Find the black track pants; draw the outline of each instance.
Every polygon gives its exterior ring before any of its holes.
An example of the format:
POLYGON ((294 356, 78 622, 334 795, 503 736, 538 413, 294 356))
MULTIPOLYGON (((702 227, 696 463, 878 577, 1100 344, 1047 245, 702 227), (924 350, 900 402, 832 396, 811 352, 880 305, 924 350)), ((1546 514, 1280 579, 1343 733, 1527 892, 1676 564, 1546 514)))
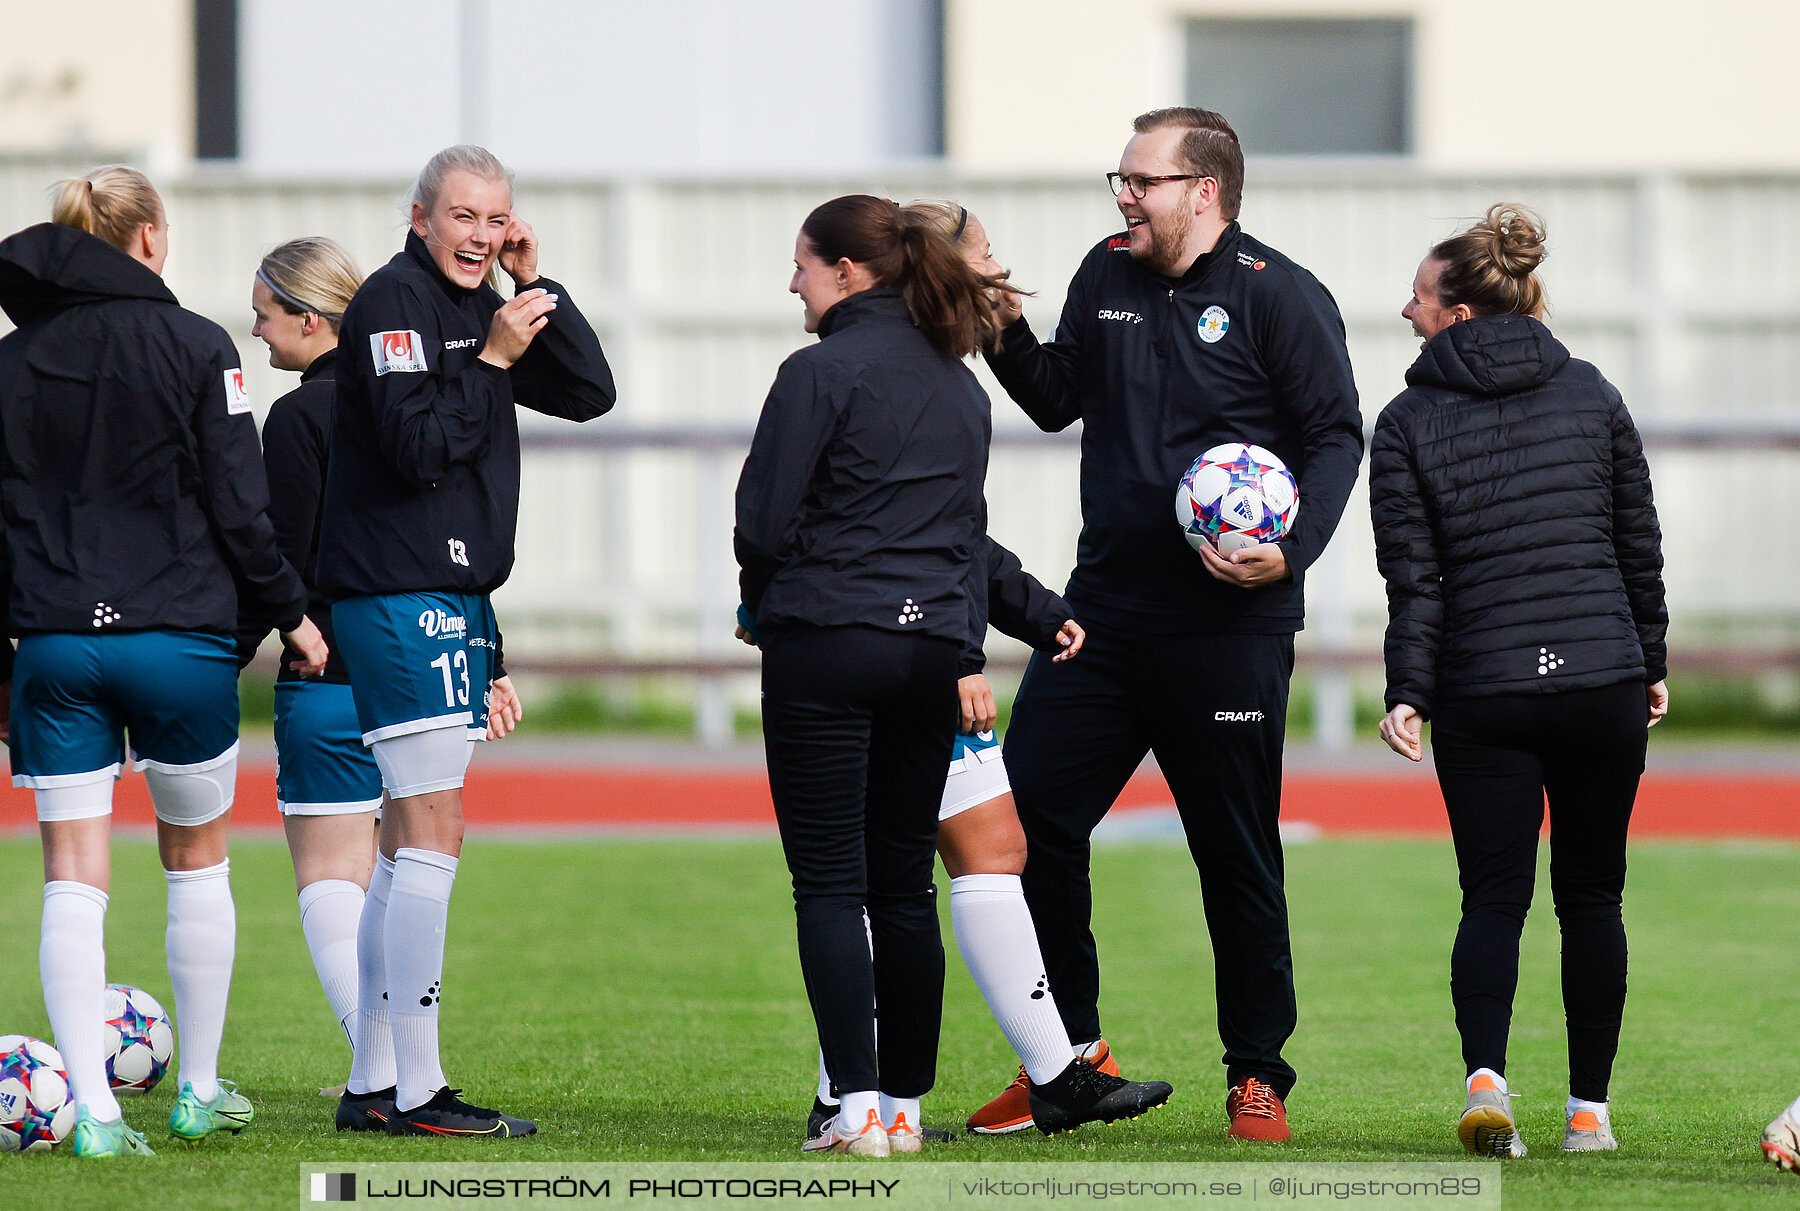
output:
POLYGON ((1553 694, 1448 699, 1440 703, 1431 723, 1431 744, 1454 838, 1462 892, 1462 916, 1452 956, 1451 989, 1467 1072, 1486 1067, 1504 1074, 1522 928, 1533 896, 1538 838, 1549 798, 1552 895, 1562 937, 1562 988, 1567 1027, 1571 1094, 1585 1100, 1606 1101, 1626 993, 1627 947, 1621 912, 1628 824, 1645 760, 1648 707, 1645 685, 1636 681, 1602 688, 1553 694))
POLYGON ((896 1097, 921 1097, 934 1083, 945 965, 932 884, 937 818, 957 724, 958 645, 949 639, 861 627, 795 628, 772 632, 763 643, 764 736, 772 796, 794 889, 801 966, 828 1071, 837 1090, 880 1090, 896 1097), (879 1062, 874 1028, 879 1005, 879 1062), (863 923, 866 910, 874 955, 863 923))
MULTIPOLYGON (((1005 742, 1005 758, 1029 852, 1023 880, 1055 998, 1072 1041, 1099 1039, 1099 963, 1091 927, 1090 836, 1144 756, 1152 749, 1173 794, 1200 877, 1206 921, 1214 953, 1218 1025, 1229 1082, 1253 1075, 1286 1096, 1296 1077, 1280 1052, 1295 1027, 1296 1013, 1278 820, 1283 742, 1293 651, 1292 635, 1175 636, 1135 634, 1095 627, 1078 657, 1060 664, 1035 655, 1020 690, 1005 742)), ((1142 900, 1140 890, 1126 886, 1109 894, 1142 900)), ((1188 931, 1191 922, 1171 919, 1170 930, 1188 931)))

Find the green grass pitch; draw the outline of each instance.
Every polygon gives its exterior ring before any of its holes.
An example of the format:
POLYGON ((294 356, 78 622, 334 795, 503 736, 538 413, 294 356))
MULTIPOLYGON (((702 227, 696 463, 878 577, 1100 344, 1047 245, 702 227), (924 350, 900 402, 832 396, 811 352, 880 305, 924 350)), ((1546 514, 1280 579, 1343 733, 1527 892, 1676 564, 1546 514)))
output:
MULTIPOLYGON (((250 1131, 188 1150, 165 1137, 173 1080, 125 1108, 159 1151, 156 1161, 81 1162, 69 1155, 0 1156, 0 1207, 290 1207, 300 1164, 387 1160, 795 1160, 813 1079, 814 1041, 798 973, 786 876, 774 841, 491 840, 475 837, 465 857, 452 910, 442 1033, 450 1077, 478 1100, 540 1119, 539 1136, 506 1144, 338 1135, 318 1088, 342 1080, 347 1056, 303 949, 287 856, 278 839, 240 837, 232 856, 240 942, 223 1066, 259 1108, 250 1131)), ((1103 1015, 1127 1074, 1172 1080, 1176 1100, 1146 1119, 1060 1138, 966 1138, 927 1152, 928 1159, 1458 1161, 1454 1122, 1463 1102, 1446 967, 1457 901, 1448 841, 1330 839, 1288 850, 1300 1020, 1289 1054, 1302 1078, 1289 1103, 1296 1141, 1279 1149, 1225 1140, 1210 966, 1196 878, 1185 850, 1167 843, 1106 846, 1096 850, 1097 928, 1104 955, 1103 1015)), ((1791 1024, 1800 1019, 1800 951, 1786 935, 1800 913, 1800 849, 1776 843, 1639 844, 1626 900, 1632 952, 1631 995, 1613 1093, 1620 1153, 1563 1157, 1558 1151, 1565 1074, 1554 921, 1542 872, 1540 904, 1528 926, 1509 1070, 1532 1156, 1505 1169, 1507 1208, 1793 1206, 1800 1182, 1759 1162, 1759 1128, 1800 1089, 1791 1024)), ((952 953, 938 1087, 925 1103, 927 1123, 954 1125, 1007 1081, 1016 1063, 952 953)), ((0 934, 0 1031, 47 1035, 36 966, 40 865, 34 841, 0 840, 0 900, 10 927, 0 934)), ((151 845, 132 839, 116 845, 108 939, 108 975, 171 1000, 162 959, 163 889, 151 845)))

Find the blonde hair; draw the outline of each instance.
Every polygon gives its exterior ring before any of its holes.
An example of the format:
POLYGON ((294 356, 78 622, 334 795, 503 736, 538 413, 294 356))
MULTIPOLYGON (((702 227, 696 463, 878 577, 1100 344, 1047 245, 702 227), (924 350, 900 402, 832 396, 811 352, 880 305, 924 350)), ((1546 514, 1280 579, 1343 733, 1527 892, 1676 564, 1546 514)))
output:
POLYGON ((295 238, 278 246, 262 257, 256 274, 287 313, 294 314, 314 313, 322 317, 335 331, 347 306, 361 285, 362 274, 346 250, 334 241, 321 236, 295 238))
MULTIPOLYGON (((458 143, 433 155, 421 171, 410 196, 410 205, 422 206, 428 213, 438 200, 448 175, 456 171, 464 171, 486 180, 504 180, 511 192, 514 184, 514 176, 493 153, 478 145, 458 143)), ((496 265, 490 265, 484 279, 485 285, 492 289, 499 287, 496 265)))
POLYGON ((1473 315, 1516 314, 1542 319, 1548 312, 1546 295, 1536 270, 1546 257, 1544 222, 1531 210, 1515 203, 1494 204, 1482 220, 1431 248, 1429 257, 1441 263, 1437 292, 1439 303, 1446 308, 1466 304, 1473 315))
POLYGON ((157 226, 163 222, 165 213, 160 197, 143 172, 121 165, 111 165, 98 168, 80 177, 62 180, 54 186, 51 221, 83 230, 126 252, 138 230, 146 224, 157 226))
POLYGON ((410 198, 412 204, 422 205, 428 210, 435 204, 450 173, 463 170, 485 180, 505 180, 511 190, 514 183, 514 175, 487 149, 471 144, 459 144, 444 149, 434 155, 423 168, 416 182, 410 198))

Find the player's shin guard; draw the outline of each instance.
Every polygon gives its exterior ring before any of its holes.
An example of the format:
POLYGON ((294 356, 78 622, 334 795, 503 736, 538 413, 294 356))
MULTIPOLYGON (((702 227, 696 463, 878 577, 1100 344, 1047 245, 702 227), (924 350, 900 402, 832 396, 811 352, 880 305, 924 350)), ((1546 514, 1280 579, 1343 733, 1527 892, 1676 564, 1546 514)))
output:
POLYGON ((951 914, 956 943, 1000 1028, 1017 1053, 1032 1081, 1042 1083, 1050 1081, 1070 1065, 1071 1044, 1046 983, 1042 957, 1018 875, 971 873, 951 880, 951 914))
POLYGON ((168 886, 166 948, 168 968, 175 998, 180 1061, 178 1085, 192 1084, 195 1095, 203 1102, 217 1096, 218 1057, 222 1039, 235 952, 236 922, 227 861, 199 870, 164 871, 168 886))
POLYGON ((64 1061, 74 1098, 95 1120, 109 1122, 121 1118, 121 1111, 108 1083, 103 1052, 103 1031, 105 996, 104 919, 109 896, 98 889, 78 882, 57 880, 45 884, 40 950, 40 975, 55 1044, 64 1061))
POLYGON ((361 910, 356 938, 358 971, 357 1030, 347 1091, 358 1095, 389 1089, 395 1085, 395 1056, 387 994, 387 975, 385 961, 385 928, 394 871, 394 860, 379 854, 361 910))
POLYGON ((357 938, 365 891, 349 880, 325 879, 311 883, 298 893, 302 929, 323 991, 354 1052, 356 1044, 356 1019, 359 981, 357 938))
POLYGON ((458 862, 455 857, 429 850, 404 848, 397 850, 385 931, 386 968, 397 1075, 396 1108, 403 1113, 424 1104, 446 1084, 438 1051, 438 1010, 441 994, 444 947, 448 907, 458 862))

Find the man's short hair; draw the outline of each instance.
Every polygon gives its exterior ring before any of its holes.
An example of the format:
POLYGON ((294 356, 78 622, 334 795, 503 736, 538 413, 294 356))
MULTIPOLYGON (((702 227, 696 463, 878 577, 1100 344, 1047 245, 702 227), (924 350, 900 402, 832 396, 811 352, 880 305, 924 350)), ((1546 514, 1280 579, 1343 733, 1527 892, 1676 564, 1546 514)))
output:
POLYGON ((1237 134, 1224 116, 1216 112, 1194 107, 1167 107, 1143 113, 1133 121, 1135 133, 1146 133, 1170 127, 1181 128, 1186 132, 1178 146, 1178 157, 1184 170, 1195 175, 1213 177, 1219 185, 1220 215, 1228 221, 1237 219, 1241 205, 1244 176, 1244 159, 1237 134))

